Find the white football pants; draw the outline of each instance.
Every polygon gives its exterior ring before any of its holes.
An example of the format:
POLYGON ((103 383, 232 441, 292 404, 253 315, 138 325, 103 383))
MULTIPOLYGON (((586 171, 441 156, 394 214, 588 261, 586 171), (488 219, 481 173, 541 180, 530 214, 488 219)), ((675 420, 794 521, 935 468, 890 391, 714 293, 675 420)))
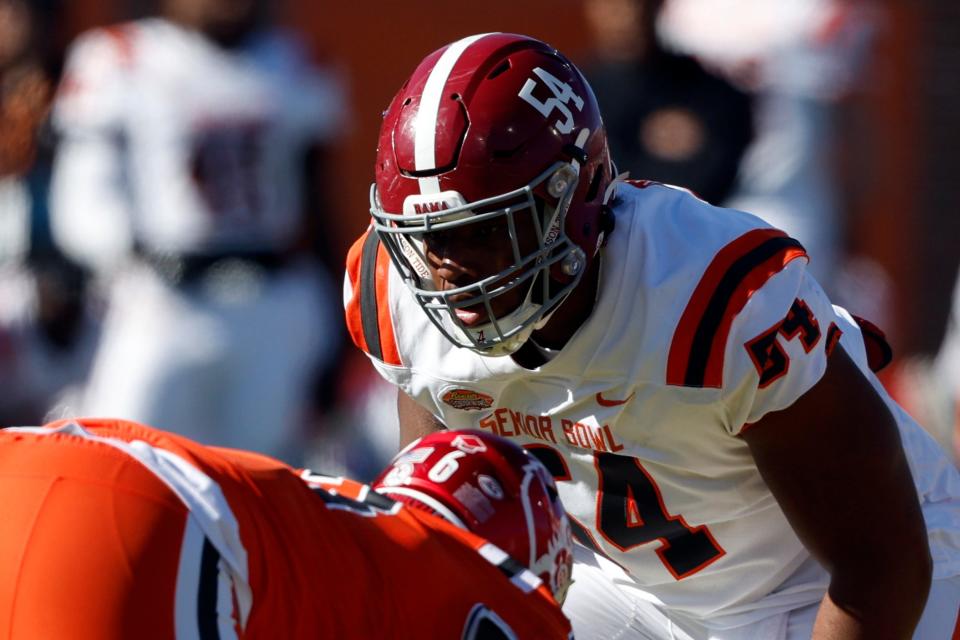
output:
POLYGON ((225 281, 179 287, 171 285, 142 264, 121 275, 111 289, 102 341, 80 411, 87 416, 126 418, 173 431, 207 444, 248 449, 291 460, 296 454, 309 377, 338 339, 339 301, 325 275, 308 266, 292 266, 273 274, 225 274, 225 281))
MULTIPOLYGON (((770 616, 746 625, 730 629, 709 629, 709 621, 700 623, 668 613, 638 589, 618 587, 614 579, 622 580, 627 576, 614 564, 575 544, 573 583, 562 609, 571 621, 576 640, 810 640, 819 603, 770 616)), ((923 616, 914 635, 914 640, 950 640, 957 625, 960 608, 960 575, 951 578, 934 581, 923 616)))

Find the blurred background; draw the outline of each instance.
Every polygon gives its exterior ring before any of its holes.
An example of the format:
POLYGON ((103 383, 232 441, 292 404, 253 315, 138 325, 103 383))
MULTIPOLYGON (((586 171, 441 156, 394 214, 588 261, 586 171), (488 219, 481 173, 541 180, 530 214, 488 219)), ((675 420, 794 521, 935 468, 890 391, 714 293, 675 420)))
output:
POLYGON ((892 393, 956 456, 960 425, 960 188, 960 4, 949 0, 573 0, 488 0, 480 6, 431 0, 340 4, 302 0, 0 0, 0 425, 34 424, 73 413, 122 415, 186 433, 203 441, 257 449, 328 472, 369 479, 396 448, 394 395, 347 340, 341 319, 340 284, 346 250, 368 223, 368 194, 381 112, 422 56, 451 41, 478 31, 515 31, 548 41, 576 61, 596 89, 620 171, 689 188, 710 202, 752 211, 799 238, 813 258, 811 267, 835 301, 884 329, 896 355, 883 376, 892 393))

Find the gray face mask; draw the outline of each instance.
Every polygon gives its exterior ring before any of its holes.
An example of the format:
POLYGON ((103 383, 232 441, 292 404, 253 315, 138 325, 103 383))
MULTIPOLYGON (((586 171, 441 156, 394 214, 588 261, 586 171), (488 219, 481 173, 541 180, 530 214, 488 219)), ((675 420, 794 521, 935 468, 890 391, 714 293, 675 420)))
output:
POLYGON ((555 164, 524 187, 495 197, 468 203, 456 192, 410 196, 405 203, 403 213, 388 213, 381 208, 375 185, 371 190, 371 211, 375 228, 405 283, 433 324, 454 344, 487 356, 504 356, 515 352, 528 340, 533 331, 544 326, 554 311, 578 283, 586 263, 584 252, 567 237, 564 231, 565 216, 579 181, 579 164, 563 161, 555 164), (494 251, 508 245, 512 254, 510 264, 505 268, 457 288, 439 291, 434 286, 426 253, 432 236, 457 230, 467 231, 480 225, 494 225, 504 231, 502 236, 477 240, 488 243, 494 251), (520 215, 529 217, 535 238, 532 250, 524 252, 517 228, 520 215), (503 295, 515 296, 518 289, 524 293, 521 303, 510 311, 499 315, 494 310, 494 302, 503 295), (534 196, 534 191, 541 186, 556 200, 556 206, 550 206, 534 196), (570 280, 562 284, 550 280, 550 270, 558 267, 570 280), (487 320, 480 325, 467 321, 482 308, 487 320))

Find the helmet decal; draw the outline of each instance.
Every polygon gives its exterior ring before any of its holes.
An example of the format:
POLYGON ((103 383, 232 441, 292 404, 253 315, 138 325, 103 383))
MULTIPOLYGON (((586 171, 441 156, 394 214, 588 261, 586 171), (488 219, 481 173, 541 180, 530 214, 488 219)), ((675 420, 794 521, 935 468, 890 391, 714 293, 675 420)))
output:
POLYGON ((451 442, 452 446, 463 452, 471 454, 487 451, 487 447, 483 440, 474 434, 466 433, 460 433, 455 436, 451 442))
POLYGON ((471 389, 459 387, 453 387, 444 391, 441 400, 446 404, 457 409, 465 411, 476 411, 488 409, 492 407, 494 402, 494 398, 487 394, 471 389))
POLYGON ((483 537, 548 584, 559 603, 569 588, 572 563, 572 529, 558 496, 554 479, 538 459, 517 445, 503 438, 482 431, 467 430, 437 432, 423 437, 416 447, 398 455, 393 462, 373 483, 375 490, 420 510, 436 513, 451 522, 483 537))
POLYGON ((482 492, 489 497, 495 500, 501 500, 505 496, 502 488, 494 477, 484 474, 479 474, 477 480, 478 484, 482 492))
POLYGON ((568 105, 571 101, 578 111, 582 111, 584 104, 583 98, 576 94, 570 85, 558 79, 547 71, 539 67, 534 67, 533 72, 554 95, 543 102, 534 96, 533 91, 540 85, 530 77, 519 91, 518 96, 539 111, 545 118, 549 118, 555 109, 564 117, 553 124, 559 132, 566 134, 571 132, 574 127, 574 116, 568 105))

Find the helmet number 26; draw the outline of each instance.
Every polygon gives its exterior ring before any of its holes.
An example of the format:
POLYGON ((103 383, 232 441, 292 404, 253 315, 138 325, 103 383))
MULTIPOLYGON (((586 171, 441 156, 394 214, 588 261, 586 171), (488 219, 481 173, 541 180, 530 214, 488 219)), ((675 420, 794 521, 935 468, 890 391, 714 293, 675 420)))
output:
POLYGON ((553 124, 560 133, 567 134, 574 129, 574 119, 572 111, 568 105, 571 101, 578 111, 582 111, 584 104, 583 98, 576 94, 570 85, 560 80, 544 69, 537 67, 532 70, 553 95, 543 101, 533 95, 533 91, 540 85, 534 78, 528 78, 518 94, 519 97, 539 111, 545 118, 549 118, 554 110, 558 111, 563 117, 553 124))

